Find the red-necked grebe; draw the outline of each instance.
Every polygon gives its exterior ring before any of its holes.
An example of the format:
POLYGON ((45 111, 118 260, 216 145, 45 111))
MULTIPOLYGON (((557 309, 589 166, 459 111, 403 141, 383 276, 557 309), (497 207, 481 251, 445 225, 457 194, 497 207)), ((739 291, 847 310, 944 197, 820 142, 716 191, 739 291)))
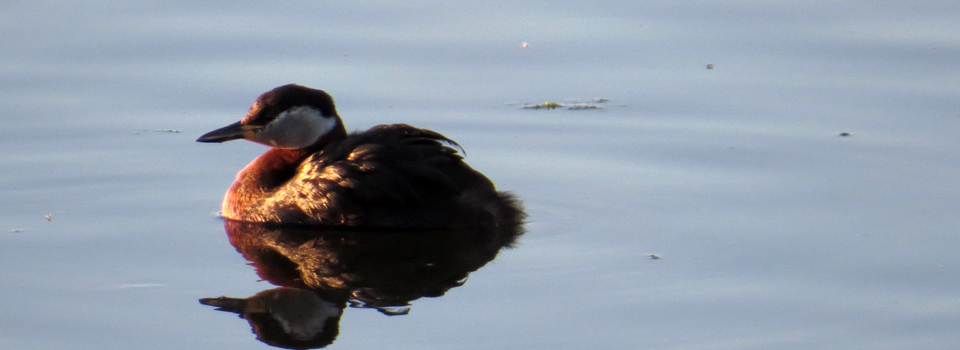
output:
POLYGON ((228 219, 276 224, 375 227, 439 228, 475 224, 500 226, 506 220, 518 222, 524 217, 519 203, 510 193, 498 192, 491 181, 465 163, 457 152, 458 144, 439 133, 402 124, 378 125, 366 131, 348 134, 330 96, 323 91, 293 84, 278 87, 260 96, 241 121, 200 136, 198 142, 223 142, 241 138, 273 147, 242 169, 224 198, 221 214, 228 219))

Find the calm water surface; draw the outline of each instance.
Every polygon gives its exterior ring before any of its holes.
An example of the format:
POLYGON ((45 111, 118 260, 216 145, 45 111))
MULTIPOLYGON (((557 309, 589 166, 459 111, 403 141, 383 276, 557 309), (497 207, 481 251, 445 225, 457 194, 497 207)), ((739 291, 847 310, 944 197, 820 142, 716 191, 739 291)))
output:
POLYGON ((350 2, 136 3, 99 1, 70 4, 55 2, 8 2, 0 5, 0 117, 5 127, 0 147, 0 349, 264 349, 241 318, 198 304, 197 299, 218 296, 247 297, 276 286, 262 281, 229 242, 218 212, 221 198, 237 171, 265 149, 252 143, 198 144, 196 136, 239 119, 258 94, 290 81, 326 90, 334 96, 348 129, 364 129, 380 123, 404 122, 439 131, 463 144, 470 164, 524 200, 530 218, 516 248, 506 250, 442 297, 415 299, 408 315, 390 317, 371 309, 346 308, 333 348, 454 349, 955 349, 960 342, 960 185, 960 83, 960 2, 793 2, 562 2, 444 4, 420 2, 350 2), (601 110, 521 110, 523 103, 588 101, 605 97, 601 110))

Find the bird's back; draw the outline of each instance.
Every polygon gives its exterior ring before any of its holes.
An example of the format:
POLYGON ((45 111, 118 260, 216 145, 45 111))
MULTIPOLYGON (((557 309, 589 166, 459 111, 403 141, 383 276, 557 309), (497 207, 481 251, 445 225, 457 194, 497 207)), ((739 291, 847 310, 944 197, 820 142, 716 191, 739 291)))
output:
POLYGON ((274 190, 269 201, 270 209, 282 214, 279 221, 334 225, 390 227, 442 227, 452 220, 463 220, 465 216, 475 216, 481 219, 496 215, 499 197, 492 182, 466 164, 453 146, 460 146, 438 133, 402 124, 377 126, 367 131, 348 135, 345 139, 330 145, 306 158, 289 180, 274 190))

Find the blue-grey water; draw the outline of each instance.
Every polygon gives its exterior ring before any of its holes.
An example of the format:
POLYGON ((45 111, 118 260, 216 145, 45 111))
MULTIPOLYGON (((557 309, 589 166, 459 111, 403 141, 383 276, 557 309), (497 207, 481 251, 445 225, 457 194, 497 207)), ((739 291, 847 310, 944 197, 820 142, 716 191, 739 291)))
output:
POLYGON ((960 347, 960 230, 960 3, 940 1, 781 1, 441 2, 246 1, 236 2, 6 1, 0 9, 0 349, 263 349, 244 320, 199 304, 197 299, 225 295, 243 298, 269 288, 228 242, 218 211, 221 199, 237 171, 266 148, 242 141, 212 145, 193 142, 200 134, 238 120, 260 93, 291 81, 325 90, 333 95, 349 130, 400 122, 437 130, 464 146, 469 164, 524 201, 530 218, 520 242, 441 297, 414 300, 409 315, 389 317, 370 309, 346 308, 333 349, 952 349, 960 347), (600 110, 522 110, 523 104, 584 102, 605 98, 600 110))

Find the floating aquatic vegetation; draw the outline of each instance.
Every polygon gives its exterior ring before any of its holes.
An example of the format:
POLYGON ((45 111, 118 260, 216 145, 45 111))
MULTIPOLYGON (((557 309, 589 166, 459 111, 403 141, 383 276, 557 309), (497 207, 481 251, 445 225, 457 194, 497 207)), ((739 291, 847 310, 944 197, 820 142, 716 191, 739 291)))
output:
POLYGON ((590 109, 600 109, 604 108, 597 104, 587 103, 580 103, 576 104, 573 104, 568 106, 567 108, 571 110, 590 109))
POLYGON ((559 103, 553 102, 548 102, 550 101, 539 104, 533 104, 535 105, 527 104, 525 103, 522 107, 522 108, 527 109, 553 109, 560 108, 564 107, 564 105, 559 103))
POLYGON ((610 102, 608 98, 593 98, 588 100, 570 100, 570 103, 566 104, 548 101, 540 104, 534 104, 524 103, 521 108, 526 109, 550 109, 565 108, 569 110, 603 109, 602 103, 610 102))

